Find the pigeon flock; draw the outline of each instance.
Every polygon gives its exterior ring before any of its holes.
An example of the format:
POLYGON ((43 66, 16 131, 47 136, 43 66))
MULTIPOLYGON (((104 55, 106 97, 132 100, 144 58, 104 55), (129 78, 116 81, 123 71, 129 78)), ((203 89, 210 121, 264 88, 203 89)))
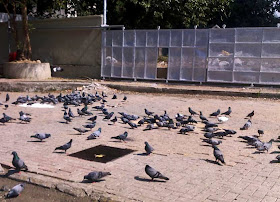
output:
MULTIPOLYGON (((230 119, 232 112, 231 106, 223 114, 219 108, 207 117, 200 110, 197 114, 190 106, 188 109, 190 115, 186 115, 178 113, 173 117, 169 116, 166 110, 162 115, 157 114, 149 109, 143 109, 144 116, 137 115, 126 112, 118 112, 118 114, 109 111, 108 104, 110 99, 103 91, 100 95, 98 92, 94 94, 77 91, 63 95, 61 93, 56 96, 49 93, 47 96, 40 96, 36 95, 33 97, 25 96, 21 96, 11 103, 15 105, 27 103, 27 105, 31 105, 35 103, 46 103, 56 105, 61 103, 64 111, 60 118, 64 120, 61 124, 68 124, 73 121, 78 117, 85 117, 87 122, 79 127, 72 128, 80 135, 90 132, 91 134, 86 137, 84 141, 92 141, 98 139, 103 131, 100 127, 94 131, 98 121, 104 121, 113 126, 119 123, 127 125, 132 129, 137 130, 142 127, 143 131, 165 128, 171 131, 176 130, 178 134, 187 135, 194 132, 198 123, 203 123, 204 138, 201 138, 203 143, 207 143, 213 150, 213 157, 218 165, 226 164, 226 158, 218 147, 222 142, 225 136, 230 137, 238 132, 231 129, 223 129, 219 128, 219 124, 223 124, 230 119), (73 113, 73 107, 77 107, 77 114, 73 113), (217 122, 212 122, 207 119, 216 118, 217 122), (98 115, 94 115, 95 112, 100 112, 98 115)), ((257 152, 268 152, 272 145, 274 138, 267 142, 263 142, 258 138, 263 135, 265 131, 258 129, 258 136, 238 136, 248 144, 256 148, 257 152)), ((110 172, 94 171, 84 176, 84 180, 91 182, 98 182, 102 178, 112 174, 110 172)), ((28 171, 28 167, 14 150, 12 153, 13 156, 12 163, 16 171, 20 172, 21 170, 28 171)), ((170 179, 149 165, 146 165, 144 169, 146 174, 153 180, 156 178, 166 180, 170 179)), ((6 197, 16 197, 24 190, 24 184, 18 184, 9 191, 6 197)), ((31 115, 20 110, 19 115, 19 123, 27 124, 32 121, 31 115)), ((253 111, 244 118, 248 119, 239 130, 248 130, 252 125, 252 119, 256 112, 253 111)), ((71 148, 74 139, 71 139, 63 145, 54 148, 54 152, 59 150, 65 153, 71 148)), ((52 138, 51 134, 45 133, 38 133, 29 137, 36 138, 40 142, 45 141, 49 138, 52 138)), ((128 137, 128 131, 122 133, 110 138, 115 139, 125 143, 128 137)), ((11 117, 4 112, 2 117, 0 123, 4 125, 9 122, 18 120, 11 117)), ((147 156, 153 153, 155 149, 145 140, 144 147, 147 156)), ((115 93, 111 99, 115 100, 119 99, 122 102, 126 103, 129 97, 125 96, 121 100, 115 93)), ((8 93, 4 102, 6 103, 11 99, 8 93)), ((280 162, 280 154, 276 157, 280 162)), ((4 108, 8 110, 8 103, 4 108)))

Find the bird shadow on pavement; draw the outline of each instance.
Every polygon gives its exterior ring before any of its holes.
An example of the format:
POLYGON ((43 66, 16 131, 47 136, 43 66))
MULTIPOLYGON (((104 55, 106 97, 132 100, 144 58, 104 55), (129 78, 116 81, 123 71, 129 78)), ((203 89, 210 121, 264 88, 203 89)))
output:
POLYGON ((26 142, 44 142, 46 141, 34 140, 30 140, 28 141, 26 142))
POLYGON ((166 183, 166 181, 154 179, 155 180, 140 177, 139 176, 135 176, 134 179, 139 181, 148 182, 159 182, 166 183))
POLYGON ((200 145, 200 146, 209 147, 213 147, 210 145, 202 144, 204 145, 200 145))
POLYGON ((53 151, 53 153, 63 154, 67 154, 65 152, 61 151, 53 151))
POLYGON ((221 166, 223 165, 218 162, 213 160, 205 159, 200 159, 206 161, 208 163, 216 164, 217 165, 221 166))
POLYGON ((69 124, 66 122, 62 121, 58 121, 58 123, 69 124))
POLYGON ((271 160, 270 162, 271 164, 276 163, 280 163, 280 161, 276 160, 271 160))
POLYGON ((133 155, 144 156, 148 156, 148 154, 146 153, 137 153, 139 154, 135 154, 133 155))
POLYGON ((89 180, 85 180, 85 179, 80 182, 81 183, 89 184, 92 183, 96 183, 100 182, 105 181, 104 179, 96 180, 98 181, 93 181, 93 182, 89 180))
POLYGON ((256 151, 251 154, 264 154, 266 152, 260 151, 256 151))
POLYGON ((2 176, 7 177, 8 177, 16 173, 20 173, 20 171, 13 169, 12 169, 8 170, 8 172, 4 175, 2 176))
POLYGON ((279 154, 280 152, 280 151, 274 151, 269 154, 279 154))

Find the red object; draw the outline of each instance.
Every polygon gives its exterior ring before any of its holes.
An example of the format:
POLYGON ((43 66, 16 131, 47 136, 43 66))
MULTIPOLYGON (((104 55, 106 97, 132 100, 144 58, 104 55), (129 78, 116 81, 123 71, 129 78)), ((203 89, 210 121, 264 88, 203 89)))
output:
POLYGON ((15 52, 11 52, 9 55, 9 62, 17 60, 16 59, 16 57, 17 53, 15 52))

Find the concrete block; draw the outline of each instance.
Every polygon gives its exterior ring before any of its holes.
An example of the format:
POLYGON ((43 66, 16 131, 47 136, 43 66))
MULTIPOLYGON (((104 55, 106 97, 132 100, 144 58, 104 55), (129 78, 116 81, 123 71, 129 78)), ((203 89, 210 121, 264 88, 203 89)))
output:
POLYGON ((4 63, 3 72, 4 77, 8 78, 19 79, 27 79, 42 80, 46 79, 51 78, 51 74, 50 65, 49 63, 31 63, 21 62, 23 63, 17 62, 10 62, 8 63, 4 63))

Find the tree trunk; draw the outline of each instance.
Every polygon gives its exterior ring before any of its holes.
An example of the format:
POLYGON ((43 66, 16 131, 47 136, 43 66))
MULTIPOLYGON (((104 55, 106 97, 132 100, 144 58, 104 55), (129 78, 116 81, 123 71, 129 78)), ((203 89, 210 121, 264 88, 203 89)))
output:
POLYGON ((24 0, 21 5, 22 18, 23 34, 23 50, 24 58, 30 60, 31 58, 32 53, 31 48, 29 32, 28 24, 27 13, 27 2, 28 1, 24 0))

